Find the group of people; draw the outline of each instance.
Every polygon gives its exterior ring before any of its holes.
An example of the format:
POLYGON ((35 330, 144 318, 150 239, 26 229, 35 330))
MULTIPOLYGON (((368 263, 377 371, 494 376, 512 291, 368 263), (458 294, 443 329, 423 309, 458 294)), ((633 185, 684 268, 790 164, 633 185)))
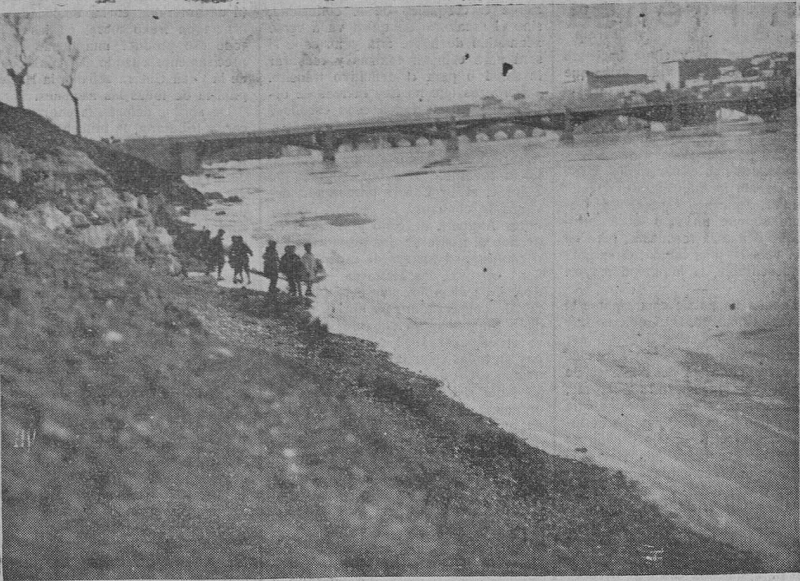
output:
MULTIPOLYGON (((290 295, 303 295, 302 285, 305 284, 305 296, 314 297, 313 285, 324 270, 321 261, 314 256, 311 243, 304 244, 305 254, 301 257, 296 252, 296 245, 285 245, 283 256, 279 256, 276 241, 270 240, 262 256, 263 262, 263 275, 270 280, 269 293, 278 292, 277 281, 282 273, 288 283, 288 291, 290 295)), ((226 251, 223 240, 225 233, 221 228, 213 239, 208 230, 204 229, 201 235, 200 252, 206 266, 206 276, 217 270, 217 280, 223 280, 222 272, 225 262, 226 251)), ((251 283, 249 260, 254 251, 244 242, 243 236, 232 236, 231 245, 227 252, 228 261, 234 271, 233 282, 244 284, 244 275, 247 275, 247 284, 251 283)))

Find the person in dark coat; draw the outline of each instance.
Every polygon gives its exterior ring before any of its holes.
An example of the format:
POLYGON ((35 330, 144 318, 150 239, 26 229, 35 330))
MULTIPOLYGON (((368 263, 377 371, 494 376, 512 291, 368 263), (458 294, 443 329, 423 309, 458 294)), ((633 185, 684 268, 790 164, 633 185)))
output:
POLYGON ((225 231, 219 228, 217 235, 211 239, 208 247, 207 272, 209 273, 215 269, 217 270, 217 280, 223 280, 221 273, 225 263, 225 250, 223 242, 225 231))
POLYGON ((285 275, 287 279, 289 287, 289 295, 295 295, 298 293, 300 281, 304 272, 304 268, 300 257, 296 254, 294 245, 289 245, 285 247, 285 252, 280 261, 280 269, 285 275))
POLYGON ((249 264, 249 258, 253 253, 249 246, 245 243, 242 236, 233 236, 232 243, 229 253, 229 262, 234 271, 233 280, 234 283, 240 282, 244 283, 243 272, 247 273, 248 284, 251 284, 249 264))
POLYGON ((264 276, 270 280, 269 291, 271 293, 277 292, 277 283, 280 267, 280 262, 279 255, 276 248, 276 241, 270 240, 262 256, 263 260, 263 270, 264 276))
POLYGON ((199 236, 196 250, 197 258, 206 265, 206 276, 211 272, 208 266, 209 261, 208 257, 211 238, 210 231, 204 227, 199 236))

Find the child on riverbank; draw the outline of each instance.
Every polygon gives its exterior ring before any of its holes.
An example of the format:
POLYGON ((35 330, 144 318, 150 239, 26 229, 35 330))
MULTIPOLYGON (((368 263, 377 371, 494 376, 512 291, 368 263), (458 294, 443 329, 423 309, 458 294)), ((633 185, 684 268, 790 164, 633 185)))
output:
POLYGON ((314 297, 312 288, 313 284, 317 279, 317 274, 321 267, 321 262, 313 255, 311 243, 305 243, 304 245, 305 253, 301 259, 303 266, 303 280, 306 285, 306 291, 305 296, 314 297))

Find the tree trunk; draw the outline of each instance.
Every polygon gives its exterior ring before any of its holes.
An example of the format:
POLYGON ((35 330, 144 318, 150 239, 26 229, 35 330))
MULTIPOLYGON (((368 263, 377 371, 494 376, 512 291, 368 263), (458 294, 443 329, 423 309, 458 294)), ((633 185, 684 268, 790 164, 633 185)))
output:
POLYGON ((75 114, 76 124, 76 134, 78 137, 82 137, 81 128, 81 122, 79 104, 79 99, 72 93, 71 89, 66 89, 69 95, 73 102, 75 114))
POLYGON ((28 65, 24 65, 22 69, 19 73, 15 72, 13 68, 8 68, 7 73, 11 78, 15 86, 17 107, 21 109, 24 108, 23 97, 23 87, 28 69, 28 65))
POLYGON ((16 94, 17 107, 21 109, 24 108, 23 97, 23 89, 24 79, 17 80, 15 77, 14 82, 15 86, 16 94))

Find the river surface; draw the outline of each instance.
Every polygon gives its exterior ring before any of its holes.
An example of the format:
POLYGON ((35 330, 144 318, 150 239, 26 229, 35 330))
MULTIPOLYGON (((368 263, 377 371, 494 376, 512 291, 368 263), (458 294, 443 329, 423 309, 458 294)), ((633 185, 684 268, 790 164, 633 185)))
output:
MULTIPOLYGON (((542 449, 618 469, 643 484, 647 495, 676 518, 697 530, 760 553, 771 570, 795 566, 798 552, 798 405, 796 136, 789 126, 767 133, 762 124, 722 126, 718 134, 631 134, 580 138, 571 146, 546 137, 466 144, 452 163, 424 167, 445 157, 443 146, 339 152, 335 165, 326 165, 316 156, 230 164, 205 176, 185 179, 196 188, 240 196, 244 202, 191 213, 191 222, 243 235, 256 253, 255 268, 269 237, 283 245, 311 241, 330 275, 316 290, 315 312, 332 330, 374 340, 400 364, 440 379, 446 392, 542 449)), ((266 280, 253 276, 253 287, 264 289, 266 280)))

